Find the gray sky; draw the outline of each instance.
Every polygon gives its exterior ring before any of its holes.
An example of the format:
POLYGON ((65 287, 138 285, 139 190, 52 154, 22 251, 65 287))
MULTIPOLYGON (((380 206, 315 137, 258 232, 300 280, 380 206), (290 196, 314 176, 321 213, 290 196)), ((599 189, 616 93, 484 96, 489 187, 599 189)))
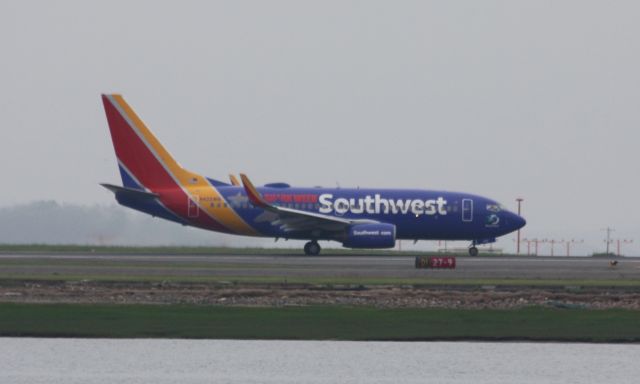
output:
MULTIPOLYGON (((632 249, 640 254, 640 182, 638 178, 640 128, 640 3, 633 1, 338 1, 214 1, 165 3, 153 1, 67 2, 0 1, 0 133, 0 159, 5 175, 0 194, 0 207, 45 199, 82 204, 110 204, 113 197, 96 183, 120 181, 99 95, 103 92, 121 92, 178 160, 189 169, 223 180, 228 172, 246 172, 258 183, 285 181, 295 185, 414 187, 467 191, 494 198, 513 208, 515 196, 524 196, 525 237, 585 238, 584 252, 603 247, 601 227, 616 227, 615 237, 636 238, 632 249)), ((512 236, 506 236, 500 246, 512 247, 512 236)))

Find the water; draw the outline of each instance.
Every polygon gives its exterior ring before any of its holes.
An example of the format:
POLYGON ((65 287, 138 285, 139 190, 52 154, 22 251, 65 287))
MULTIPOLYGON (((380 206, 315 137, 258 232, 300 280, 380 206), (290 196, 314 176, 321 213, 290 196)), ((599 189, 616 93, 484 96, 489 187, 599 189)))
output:
POLYGON ((391 342, 279 341, 171 340, 39 339, 31 338, 0 338, 0 383, 80 383, 84 384, 121 382, 134 383, 410 383, 581 383, 637 383, 640 375, 640 345, 532 343, 422 342, 409 343, 391 342))

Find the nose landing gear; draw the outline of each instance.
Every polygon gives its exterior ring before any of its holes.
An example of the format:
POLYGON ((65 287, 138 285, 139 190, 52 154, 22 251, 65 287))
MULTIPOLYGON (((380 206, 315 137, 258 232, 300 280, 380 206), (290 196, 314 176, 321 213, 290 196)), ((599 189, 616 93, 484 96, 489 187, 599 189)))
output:
POLYGON ((317 241, 310 241, 305 244, 304 249, 305 254, 309 256, 315 256, 319 254, 321 250, 321 248, 317 241))
POLYGON ((495 243, 497 239, 493 238, 484 238, 482 239, 476 239, 472 240, 471 244, 469 247, 468 252, 469 250, 469 255, 473 257, 478 256, 479 252, 478 248, 475 246, 479 245, 495 243))

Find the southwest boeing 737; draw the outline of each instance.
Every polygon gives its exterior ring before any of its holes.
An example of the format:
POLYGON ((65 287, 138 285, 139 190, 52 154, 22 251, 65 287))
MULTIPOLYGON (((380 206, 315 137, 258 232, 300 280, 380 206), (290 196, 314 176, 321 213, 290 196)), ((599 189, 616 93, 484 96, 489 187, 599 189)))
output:
POLYGON ((517 230, 525 225, 525 220, 493 200, 476 195, 435 190, 401 189, 297 188, 284 183, 272 183, 256 188, 245 174, 240 174, 241 183, 231 174, 229 183, 202 176, 181 167, 150 131, 120 94, 102 95, 104 106, 122 180, 122 185, 101 184, 115 194, 116 200, 122 205, 145 213, 182 224, 225 233, 252 236, 308 240, 303 249, 308 256, 320 254, 319 240, 334 240, 349 248, 393 248, 398 239, 423 240, 465 240, 470 242, 469 252, 473 257, 479 253, 476 245, 491 243, 498 237, 517 230))

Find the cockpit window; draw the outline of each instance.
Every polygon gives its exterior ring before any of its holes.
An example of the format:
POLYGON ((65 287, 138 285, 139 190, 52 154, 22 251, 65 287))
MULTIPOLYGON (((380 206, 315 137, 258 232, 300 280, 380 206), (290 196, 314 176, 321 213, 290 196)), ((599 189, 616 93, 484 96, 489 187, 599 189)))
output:
POLYGON ((486 210, 493 213, 497 213, 505 209, 503 205, 498 203, 490 203, 486 205, 486 210))

